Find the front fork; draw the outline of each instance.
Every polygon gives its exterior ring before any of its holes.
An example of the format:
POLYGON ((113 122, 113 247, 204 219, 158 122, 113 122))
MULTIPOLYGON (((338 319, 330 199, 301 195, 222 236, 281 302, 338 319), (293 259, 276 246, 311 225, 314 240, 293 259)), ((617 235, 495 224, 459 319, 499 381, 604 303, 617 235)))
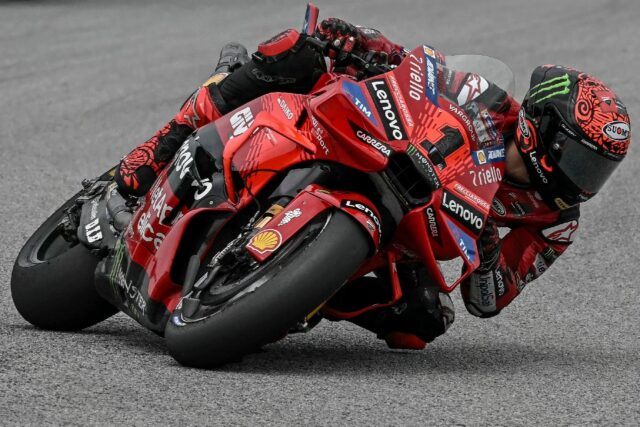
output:
MULTIPOLYGON (((195 312, 199 304, 198 294, 208 287, 224 265, 238 261, 238 257, 249 256, 253 263, 264 263, 291 239, 304 229, 316 217, 331 209, 343 211, 359 224, 372 243, 372 255, 376 253, 380 244, 382 234, 381 217, 375 205, 365 197, 355 192, 330 190, 320 184, 334 182, 337 172, 328 164, 316 164, 309 168, 292 170, 268 198, 270 207, 260 216, 250 221, 251 225, 218 254, 210 264, 211 269, 207 275, 196 282, 196 274, 199 269, 199 258, 194 255, 189 262, 182 294, 183 312, 195 312)), ((304 328, 315 323, 313 319, 321 307, 319 307, 301 322, 304 328)))

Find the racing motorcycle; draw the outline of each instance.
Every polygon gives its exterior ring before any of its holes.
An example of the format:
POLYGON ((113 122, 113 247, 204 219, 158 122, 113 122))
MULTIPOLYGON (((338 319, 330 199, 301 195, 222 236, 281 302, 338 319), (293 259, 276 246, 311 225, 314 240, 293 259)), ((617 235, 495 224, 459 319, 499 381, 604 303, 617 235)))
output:
MULTIPOLYGON (((418 260, 425 265, 434 284, 447 294, 480 265, 476 241, 487 219, 500 176, 504 169, 504 147, 498 123, 493 122, 482 103, 451 99, 444 89, 451 73, 476 71, 478 86, 495 85, 497 96, 512 88, 513 74, 501 61, 479 56, 445 57, 427 45, 413 49, 399 66, 393 67, 354 53, 336 52, 360 71, 360 80, 328 70, 310 94, 270 93, 255 99, 191 134, 144 198, 126 201, 117 191, 111 170, 92 180, 84 180, 82 189, 49 217, 27 241, 15 262, 10 285, 15 306, 25 319, 41 329, 80 330, 122 311, 149 329, 164 336, 170 353, 182 365, 211 368, 237 359, 294 331, 309 331, 321 318, 349 319, 373 309, 394 305, 403 296, 396 267, 401 262, 418 260), (374 271, 387 271, 390 279, 389 298, 345 310, 332 304, 332 298, 345 283, 374 271), (453 278, 447 279, 441 263, 456 259, 464 265, 453 278), (493 84, 484 77, 495 75, 493 84)), ((309 5, 302 34, 308 44, 326 54, 334 46, 313 36, 319 9, 309 5)))

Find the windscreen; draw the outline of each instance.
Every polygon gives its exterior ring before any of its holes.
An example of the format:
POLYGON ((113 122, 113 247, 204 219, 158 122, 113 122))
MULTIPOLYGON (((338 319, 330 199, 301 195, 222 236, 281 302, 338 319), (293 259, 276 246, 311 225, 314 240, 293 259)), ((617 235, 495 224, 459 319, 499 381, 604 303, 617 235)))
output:
POLYGON ((506 64, 494 58, 480 55, 456 55, 445 57, 445 64, 439 64, 439 77, 440 95, 462 108, 472 123, 478 140, 478 148, 486 148, 504 143, 503 138, 504 132, 508 130, 514 119, 509 113, 512 109, 512 98, 515 88, 515 79, 513 73, 506 64))
POLYGON ((515 90, 515 78, 511 69, 503 62, 495 58, 481 55, 452 55, 446 57, 446 68, 462 72, 474 73, 483 77, 489 82, 494 84, 506 92, 509 96, 514 96, 515 90))

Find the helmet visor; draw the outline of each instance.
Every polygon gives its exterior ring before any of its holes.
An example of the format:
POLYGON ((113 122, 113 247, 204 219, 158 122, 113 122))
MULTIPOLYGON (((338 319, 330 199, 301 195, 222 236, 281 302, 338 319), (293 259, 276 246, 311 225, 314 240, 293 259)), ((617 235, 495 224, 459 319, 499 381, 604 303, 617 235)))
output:
POLYGON ((569 131, 563 123, 558 126, 555 134, 551 140, 547 140, 549 154, 563 174, 583 192, 593 194, 597 193, 618 165, 619 161, 607 158, 597 152, 585 144, 580 137, 569 131))

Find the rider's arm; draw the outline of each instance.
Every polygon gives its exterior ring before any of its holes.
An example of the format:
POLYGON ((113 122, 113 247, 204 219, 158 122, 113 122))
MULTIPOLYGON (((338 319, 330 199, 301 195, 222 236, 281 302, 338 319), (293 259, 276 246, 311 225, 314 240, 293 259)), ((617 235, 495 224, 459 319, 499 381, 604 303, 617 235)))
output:
POLYGON ((502 135, 506 142, 514 137, 520 106, 519 102, 505 91, 477 74, 446 68, 439 77, 439 86, 442 95, 449 99, 450 101, 463 107, 468 114, 476 114, 480 110, 486 108, 491 116, 494 126, 502 135))
POLYGON ((467 310, 472 314, 479 317, 491 317, 497 314, 514 299, 518 296, 526 284, 534 280, 546 271, 549 267, 571 244, 578 226, 579 210, 577 206, 562 213, 557 221, 543 226, 522 225, 512 229, 501 240, 498 234, 497 226, 491 220, 484 231, 479 243, 481 260, 481 266, 465 280, 461 286, 461 291, 467 310))

